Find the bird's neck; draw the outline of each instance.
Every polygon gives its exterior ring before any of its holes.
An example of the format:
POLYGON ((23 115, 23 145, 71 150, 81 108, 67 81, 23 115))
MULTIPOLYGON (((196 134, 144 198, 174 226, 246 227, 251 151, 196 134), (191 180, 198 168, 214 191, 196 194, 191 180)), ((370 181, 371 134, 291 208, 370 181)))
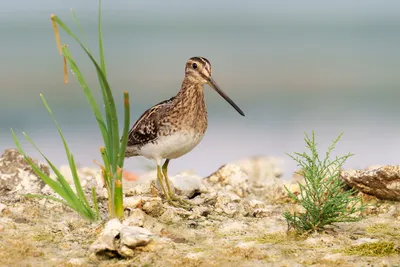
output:
POLYGON ((182 83, 182 86, 176 97, 178 99, 186 104, 191 104, 189 103, 195 104, 197 103, 198 105, 204 103, 204 84, 202 83, 195 82, 189 78, 185 77, 182 83))
POLYGON ((181 119, 188 129, 193 129, 197 132, 204 134, 206 130, 208 122, 207 115, 206 105, 204 99, 204 84, 195 82, 190 80, 185 77, 183 81, 181 90, 178 93, 174 99, 175 102, 173 106, 177 113, 182 114, 181 119))

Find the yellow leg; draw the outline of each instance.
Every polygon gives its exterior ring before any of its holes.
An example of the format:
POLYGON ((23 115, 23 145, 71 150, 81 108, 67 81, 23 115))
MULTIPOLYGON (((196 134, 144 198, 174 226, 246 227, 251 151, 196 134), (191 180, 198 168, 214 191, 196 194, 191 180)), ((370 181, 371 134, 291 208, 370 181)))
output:
POLYGON ((163 182, 163 177, 160 166, 158 164, 157 167, 157 178, 161 188, 164 195, 167 199, 167 200, 170 199, 169 195, 165 189, 163 182))
POLYGON ((190 207, 191 205, 191 203, 181 198, 176 196, 173 192, 170 185, 167 172, 168 166, 170 160, 168 159, 167 158, 162 167, 162 172, 167 186, 167 190, 170 198, 171 199, 178 202, 182 205, 186 207, 190 207))
POLYGON ((169 193, 167 191, 164 186, 163 177, 162 171, 160 166, 158 164, 157 166, 157 178, 163 193, 167 201, 170 205, 177 206, 172 200, 169 193))

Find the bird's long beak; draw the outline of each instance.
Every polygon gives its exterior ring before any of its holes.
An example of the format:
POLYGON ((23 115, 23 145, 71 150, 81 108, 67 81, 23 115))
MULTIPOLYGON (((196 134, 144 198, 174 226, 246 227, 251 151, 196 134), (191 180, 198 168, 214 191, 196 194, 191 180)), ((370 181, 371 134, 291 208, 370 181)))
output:
POLYGON ((240 115, 245 116, 244 112, 230 99, 226 93, 222 91, 218 85, 216 83, 212 77, 211 76, 208 80, 208 84, 218 93, 236 110, 240 115))

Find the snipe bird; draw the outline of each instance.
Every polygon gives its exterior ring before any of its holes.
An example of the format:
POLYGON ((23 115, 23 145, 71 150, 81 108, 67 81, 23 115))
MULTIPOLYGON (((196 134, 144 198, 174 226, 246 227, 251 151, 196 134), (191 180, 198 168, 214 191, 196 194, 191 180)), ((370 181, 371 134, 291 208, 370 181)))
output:
POLYGON ((204 99, 204 85, 207 84, 223 97, 238 113, 244 116, 243 111, 221 90, 212 77, 212 70, 210 62, 205 57, 192 57, 187 61, 185 69, 185 74, 180 91, 175 96, 156 105, 149 109, 138 119, 129 132, 126 153, 125 157, 142 156, 154 160, 157 164, 157 178, 163 193, 168 203, 174 205, 178 202, 184 206, 188 202, 174 195, 169 182, 167 171, 170 160, 178 158, 186 154, 199 144, 203 137, 207 128, 208 122, 206 106, 204 99))

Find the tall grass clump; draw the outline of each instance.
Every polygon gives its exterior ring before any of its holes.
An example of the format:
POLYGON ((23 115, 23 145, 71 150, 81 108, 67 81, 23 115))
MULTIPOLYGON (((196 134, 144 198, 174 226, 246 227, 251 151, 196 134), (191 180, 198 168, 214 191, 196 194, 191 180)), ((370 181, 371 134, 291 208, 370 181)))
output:
POLYGON ((365 208, 360 197, 355 196, 355 191, 345 189, 345 183, 339 178, 341 168, 345 162, 353 154, 347 154, 343 156, 331 158, 331 153, 334 149, 342 134, 337 137, 327 151, 323 159, 320 158, 315 140, 314 132, 313 131, 311 137, 306 134, 305 138, 306 146, 310 153, 295 153, 289 156, 296 161, 301 170, 297 173, 304 177, 304 184, 299 183, 300 193, 296 195, 286 188, 289 195, 295 202, 304 208, 304 212, 294 213, 285 212, 283 215, 287 222, 289 229, 294 229, 299 232, 319 231, 330 225, 340 222, 352 222, 360 220, 358 213, 365 208))
MULTIPOLYGON (((103 161, 101 168, 104 184, 108 192, 109 217, 114 217, 121 218, 123 214, 122 171, 128 135, 130 115, 129 97, 128 93, 124 91, 124 125, 121 139, 119 130, 118 119, 114 98, 108 81, 107 76, 102 37, 101 16, 101 1, 99 0, 98 19, 98 41, 100 62, 98 62, 90 51, 60 18, 55 15, 51 15, 51 20, 58 50, 63 59, 64 65, 64 83, 68 83, 68 74, 67 69, 70 68, 76 78, 82 89, 97 122, 104 144, 100 149, 100 153, 103 161), (77 42, 84 51, 94 65, 97 75, 103 100, 104 112, 105 116, 103 116, 98 104, 96 102, 92 92, 85 80, 77 64, 71 54, 67 45, 61 45, 60 37, 58 28, 60 28, 77 42)), ((12 131, 13 136, 18 149, 25 157, 26 161, 30 164, 38 176, 56 192, 63 200, 51 198, 67 205, 76 211, 82 216, 90 220, 94 220, 99 218, 96 199, 96 194, 94 190, 92 194, 93 200, 94 212, 90 207, 83 193, 77 173, 76 166, 74 159, 68 148, 66 141, 59 126, 56 121, 51 110, 42 95, 44 104, 51 115, 61 136, 74 180, 76 193, 72 191, 65 179, 53 164, 39 150, 34 144, 32 140, 25 134, 24 135, 43 156, 51 167, 57 178, 55 181, 42 172, 27 156, 22 149, 14 132, 12 131)), ((71 11, 74 19, 81 32, 83 32, 81 27, 74 12, 71 11)))

